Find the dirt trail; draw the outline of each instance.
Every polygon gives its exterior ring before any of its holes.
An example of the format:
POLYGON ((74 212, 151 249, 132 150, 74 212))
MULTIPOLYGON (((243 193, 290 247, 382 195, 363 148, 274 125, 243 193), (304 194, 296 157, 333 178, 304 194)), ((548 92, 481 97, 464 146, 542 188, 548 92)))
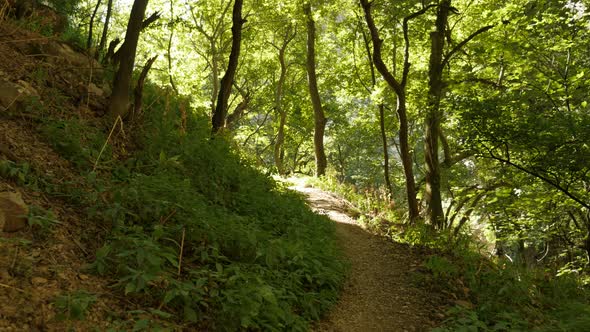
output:
POLYGON ((427 331, 433 328, 441 319, 442 308, 437 308, 430 293, 426 290, 418 288, 416 282, 412 280, 415 275, 414 271, 422 264, 423 258, 409 247, 372 234, 363 229, 347 214, 349 203, 329 193, 313 188, 306 188, 300 184, 292 188, 306 195, 311 206, 316 211, 327 215, 336 222, 336 233, 338 241, 351 264, 350 276, 343 289, 340 300, 322 321, 313 328, 314 331, 427 331))

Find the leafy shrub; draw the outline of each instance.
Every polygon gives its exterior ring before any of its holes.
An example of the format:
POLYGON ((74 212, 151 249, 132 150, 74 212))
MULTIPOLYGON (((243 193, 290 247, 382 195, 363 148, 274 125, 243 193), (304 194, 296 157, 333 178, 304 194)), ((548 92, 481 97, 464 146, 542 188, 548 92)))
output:
POLYGON ((587 329, 589 325, 588 316, 590 292, 582 287, 576 279, 569 276, 559 277, 551 277, 548 272, 526 269, 517 265, 507 264, 499 264, 482 257, 476 253, 466 251, 450 260, 431 257, 425 265, 443 287, 453 289, 460 293, 459 287, 469 290, 469 301, 474 304, 474 308, 457 305, 449 311, 450 317, 438 331, 514 331, 536 330, 543 331, 578 331, 587 329))
POLYGON ((84 318, 88 309, 96 300, 96 296, 93 295, 84 291, 78 291, 58 296, 55 300, 55 305, 58 312, 57 319, 72 319, 79 320, 84 318))

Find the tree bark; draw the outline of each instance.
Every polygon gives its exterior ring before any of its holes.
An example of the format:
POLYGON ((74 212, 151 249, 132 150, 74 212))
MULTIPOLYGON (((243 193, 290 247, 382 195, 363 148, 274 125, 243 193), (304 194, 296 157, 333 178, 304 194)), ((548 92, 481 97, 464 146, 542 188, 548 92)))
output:
POLYGON ((283 148, 285 136, 285 129, 287 114, 282 105, 282 101, 284 93, 284 84, 286 79, 287 67, 285 56, 286 48, 296 35, 295 32, 291 34, 291 28, 288 28, 285 35, 283 42, 280 47, 275 46, 279 52, 280 74, 275 93, 275 108, 279 116, 279 126, 274 148, 274 157, 275 165, 277 168, 278 174, 282 176, 285 175, 284 162, 283 160, 284 156, 284 152, 283 148))
MULTIPOLYGON (((409 217, 410 223, 415 223, 419 217, 418 203, 416 197, 416 187, 413 173, 412 160, 409 144, 409 129, 407 116, 406 93, 405 86, 409 69, 408 56, 405 57, 402 81, 401 84, 390 72, 382 59, 381 49, 382 41, 379 36, 378 31, 371 14, 371 3, 367 0, 360 0, 371 36, 373 44, 373 61, 375 66, 389 86, 397 94, 397 112, 400 125, 399 138, 400 151, 406 182, 406 191, 408 203, 409 217)), ((410 45, 406 43, 406 50, 410 45)))
POLYGON ((437 16, 435 24, 435 31, 431 32, 431 49, 429 67, 429 80, 428 107, 425 122, 425 156, 426 174, 425 179, 426 183, 425 198, 427 209, 428 220, 436 229, 444 229, 444 212, 442 206, 440 176, 439 147, 440 125, 442 114, 440 107, 440 103, 443 87, 443 52, 445 44, 445 32, 452 0, 442 0, 437 9, 437 16))
POLYGON ((136 85, 134 92, 134 107, 133 116, 135 117, 139 116, 142 111, 143 102, 142 104, 143 90, 144 84, 150 69, 158 56, 157 55, 147 60, 145 65, 141 72, 136 85))
POLYGON ((98 59, 99 54, 103 51, 106 44, 107 37, 110 21, 111 15, 112 17, 112 12, 113 0, 108 0, 107 7, 107 11, 100 41, 99 46, 96 53, 96 58, 98 59))
POLYGON ((98 0, 90 19, 89 25, 89 29, 87 43, 87 49, 90 50, 92 46, 93 39, 93 35, 94 21, 96 17, 96 15, 102 1, 103 0, 98 0))
MULTIPOLYGON (((384 165, 383 164, 384 178, 389 195, 393 196, 393 188, 391 184, 389 168, 389 157, 387 137, 385 125, 385 106, 382 101, 378 106, 379 113, 379 117, 380 131, 383 151, 383 155, 384 165)), ((365 49, 370 66, 371 75, 372 89, 375 89, 377 83, 376 78, 375 67, 371 52, 371 49, 369 40, 364 29, 361 30, 362 33, 365 49)))
POLYGON ((171 19, 169 28, 170 32, 167 48, 167 53, 168 71, 169 81, 174 92, 178 95, 178 90, 174 81, 172 73, 172 56, 171 54, 172 42, 174 34, 175 25, 174 18, 174 10, 173 1, 171 0, 170 5, 171 19))
POLYGON ((306 18, 307 36, 307 46, 306 67, 308 78, 308 85, 314 113, 314 145, 316 164, 316 176, 319 177, 325 175, 327 164, 327 160, 324 148, 324 136, 326 123, 327 121, 322 106, 318 88, 315 67, 315 23, 313 19, 310 2, 307 2, 303 7, 306 18))
POLYGON ((232 15, 232 45, 228 63, 228 67, 226 72, 221 80, 217 103, 212 118, 212 134, 216 134, 225 127, 225 123, 228 109, 228 102, 238 64, 241 44, 241 39, 242 27, 245 21, 242 17, 242 8, 243 0, 235 0, 232 15))
POLYGON ((142 25, 141 30, 147 29, 146 28, 150 25, 159 19, 161 15, 159 12, 155 12, 142 22, 142 25))
POLYGON ((107 115, 113 120, 120 116, 122 119, 127 115, 129 107, 129 97, 131 78, 135 61, 137 46, 140 33, 142 28, 143 20, 147 6, 149 0, 135 0, 131 12, 126 32, 125 41, 119 51, 119 67, 114 79, 113 90, 107 115))

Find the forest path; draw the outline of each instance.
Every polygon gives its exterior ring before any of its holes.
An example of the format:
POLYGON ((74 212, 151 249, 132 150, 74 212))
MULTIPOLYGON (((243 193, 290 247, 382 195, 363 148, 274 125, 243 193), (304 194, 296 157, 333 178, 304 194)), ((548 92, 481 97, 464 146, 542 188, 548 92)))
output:
POLYGON ((393 242, 382 237, 370 233, 364 229, 349 216, 350 203, 330 193, 314 188, 308 188, 301 182, 290 188, 303 193, 311 206, 315 211, 326 215, 336 222, 336 231, 337 239, 351 265, 349 277, 343 288, 339 301, 321 322, 312 327, 312 331, 340 331, 344 332, 387 331, 429 331, 442 319, 441 308, 436 307, 428 290, 418 288, 417 283, 412 280, 416 269, 422 265, 423 257, 409 246, 393 242))

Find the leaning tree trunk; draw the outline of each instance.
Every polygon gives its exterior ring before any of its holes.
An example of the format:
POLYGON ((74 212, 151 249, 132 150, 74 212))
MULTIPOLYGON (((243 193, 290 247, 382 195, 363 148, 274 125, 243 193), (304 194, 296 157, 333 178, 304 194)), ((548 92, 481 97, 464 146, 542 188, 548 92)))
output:
POLYGON ((102 0, 98 0, 90 19, 89 26, 89 30, 88 35, 86 48, 89 50, 91 49, 93 42, 93 35, 94 21, 102 0))
POLYGON ((307 55, 306 68, 308 76, 308 83, 314 114, 314 121, 315 125, 314 136, 314 145, 316 161, 316 176, 319 177, 325 175, 327 164, 327 160, 324 148, 324 138, 325 128, 327 120, 326 120, 322 106, 318 89, 315 67, 315 23, 312 16, 311 7, 310 3, 308 1, 304 6, 304 11, 307 21, 307 55))
POLYGON ((221 80, 217 103, 212 118, 212 134, 218 133, 225 125, 228 109, 228 102, 235 75, 237 70, 240 51, 242 27, 245 21, 242 17, 242 8, 243 0, 235 0, 233 8, 232 19, 233 24, 231 29, 232 33, 232 42, 227 71, 221 80))
POLYGON ((439 229, 444 228, 444 214, 442 206, 440 175, 439 148, 440 126, 442 115, 440 104, 443 87, 443 53, 445 41, 445 31, 450 8, 451 4, 451 0, 444 0, 438 5, 437 16, 435 26, 435 31, 431 32, 431 50, 429 66, 429 82, 428 109, 425 124, 425 142, 426 186, 425 197, 427 208, 428 219, 433 226, 439 229))
POLYGON ((119 67, 114 79, 113 90, 108 111, 108 116, 113 120, 120 116, 122 119, 127 115, 129 108, 129 97, 131 78, 135 61, 137 46, 139 37, 143 24, 143 20, 147 6, 149 0, 135 0, 131 12, 128 24, 124 43, 119 51, 119 67))
MULTIPOLYGON (((418 202, 416 196, 416 186, 413 171, 412 157, 409 142, 409 128, 407 116, 406 85, 410 66, 409 59, 409 44, 406 38, 406 42, 404 64, 402 80, 398 81, 388 69, 383 60, 381 52, 382 41, 379 36, 379 34, 371 13, 371 3, 367 0, 360 0, 365 16, 365 20, 368 26, 370 32, 373 45, 373 60, 375 67, 380 73, 388 85, 397 95, 397 112, 400 126, 399 131, 399 139, 400 153, 406 181, 406 191, 408 203, 409 217, 410 223, 415 223, 419 216, 418 202)), ((405 20, 405 25, 407 24, 407 20, 405 20)))
POLYGON ((100 41, 95 57, 97 59, 104 49, 106 45, 107 36, 110 22, 110 19, 112 15, 113 0, 108 0, 107 6, 107 10, 104 24, 100 41))
POLYGON ((146 78, 152 66, 156 59, 157 59, 158 55, 157 55, 149 59, 148 59, 144 67, 141 72, 136 85, 134 92, 134 104, 132 118, 136 119, 140 116, 143 111, 143 92, 146 78))

